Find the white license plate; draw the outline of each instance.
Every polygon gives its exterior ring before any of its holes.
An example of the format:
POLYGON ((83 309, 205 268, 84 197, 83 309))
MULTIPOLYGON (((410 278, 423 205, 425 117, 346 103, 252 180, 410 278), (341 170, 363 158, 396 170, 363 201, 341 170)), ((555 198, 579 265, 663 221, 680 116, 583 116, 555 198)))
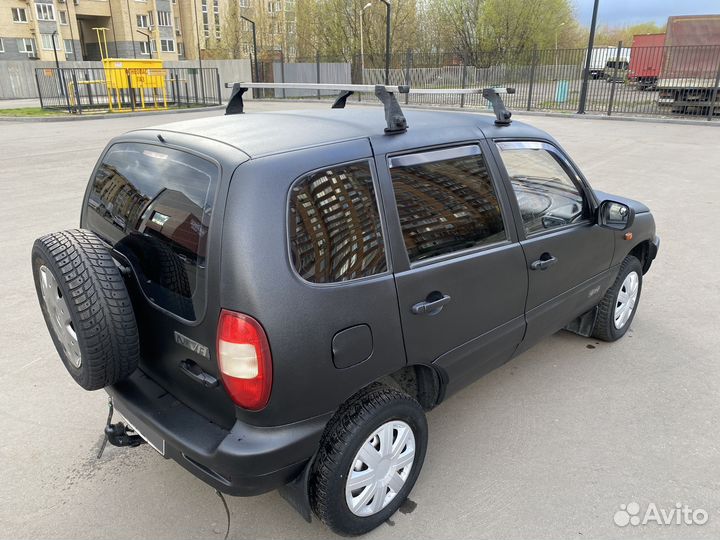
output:
POLYGON ((144 422, 125 410, 123 404, 118 400, 113 400, 113 404, 115 409, 124 419, 129 428, 139 435, 154 449, 163 456, 165 456, 165 441, 162 437, 149 427, 144 422))

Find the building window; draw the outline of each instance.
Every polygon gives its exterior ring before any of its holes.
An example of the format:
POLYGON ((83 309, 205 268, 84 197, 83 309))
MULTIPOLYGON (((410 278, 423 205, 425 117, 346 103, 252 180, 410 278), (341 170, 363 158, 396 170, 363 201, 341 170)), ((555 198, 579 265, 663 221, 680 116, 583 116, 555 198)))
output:
POLYGON ((250 1, 248 0, 239 0, 239 6, 242 8, 246 8, 250 7, 250 1))
POLYGON ((172 27, 172 22, 171 13, 168 11, 163 11, 157 10, 158 22, 158 26, 167 27, 172 27))
POLYGON ((0 39, 0 53, 4 53, 5 52, 3 39, 1 37, 0 39))
POLYGON ((219 0, 213 0, 213 8, 215 27, 215 37, 219 40, 221 36, 220 10, 219 7, 219 0))
POLYGON ((208 0, 202 0, 201 6, 203 22, 203 29, 205 39, 209 38, 210 33, 209 26, 208 4, 208 0))
POLYGON ((59 49, 59 45, 57 40, 57 36, 53 36, 52 34, 41 34, 41 41, 43 50, 54 50, 53 43, 54 40, 55 49, 59 49), (53 41, 53 37, 55 38, 53 41))
POLYGON ((69 55, 74 54, 73 49, 73 43, 71 39, 65 39, 64 42, 64 48, 66 55, 69 55))
POLYGON ((54 8, 53 4, 45 3, 36 3, 37 18, 38 20, 53 21, 55 20, 55 15, 54 8))
POLYGON ((186 56, 185 55, 185 50, 184 43, 180 42, 177 43, 178 51, 178 55, 182 57, 186 56))
POLYGON ((176 32, 177 35, 181 35, 181 28, 180 19, 179 17, 175 17, 174 20, 176 32))
POLYGON ((16 39, 18 52, 32 56, 35 54, 35 41, 31 38, 16 39))
POLYGON ((287 33, 290 34, 295 34, 296 32, 296 22, 294 21, 289 21, 291 22, 287 22, 287 33))
POLYGON ((67 12, 65 11, 58 11, 59 15, 60 22, 61 24, 66 25, 68 24, 67 16, 67 12))
POLYGON ((282 11, 282 3, 279 1, 268 1, 267 4, 267 8, 269 13, 277 13, 281 11, 282 11))
POLYGON ((148 47, 148 42, 146 41, 139 42, 140 47, 140 53, 143 55, 150 55, 149 51, 153 52, 153 53, 157 52, 157 48, 156 43, 155 41, 151 40, 149 50, 148 47))
POLYGON ((330 167, 307 175, 292 187, 290 199, 289 231, 292 263, 298 274, 305 280, 316 283, 333 283, 366 277, 386 272, 387 266, 380 216, 376 199, 372 174, 368 163, 364 161, 351 164, 330 167))
POLYGON ((25 8, 12 8, 12 18, 13 22, 18 23, 27 23, 27 14, 25 8))
POLYGON ((390 170, 403 237, 409 260, 413 263, 439 256, 501 242, 507 239, 498 199, 489 173, 479 147, 473 145, 390 158, 390 170))
POLYGON ((162 39, 160 40, 161 50, 163 52, 175 52, 175 44, 174 40, 170 39, 162 39))
POLYGON ((151 24, 150 20, 149 15, 136 15, 137 24, 138 28, 149 28, 151 24))

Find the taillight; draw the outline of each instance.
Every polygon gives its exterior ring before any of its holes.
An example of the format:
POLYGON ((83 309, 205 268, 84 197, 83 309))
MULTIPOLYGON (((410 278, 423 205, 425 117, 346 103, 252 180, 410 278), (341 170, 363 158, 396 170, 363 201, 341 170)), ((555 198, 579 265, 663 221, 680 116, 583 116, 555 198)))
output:
POLYGON ((222 309, 218 325, 217 354, 222 380, 232 400, 241 407, 251 410, 260 410, 268 403, 272 385, 272 360, 268 341, 264 331, 260 324, 250 316, 222 309))

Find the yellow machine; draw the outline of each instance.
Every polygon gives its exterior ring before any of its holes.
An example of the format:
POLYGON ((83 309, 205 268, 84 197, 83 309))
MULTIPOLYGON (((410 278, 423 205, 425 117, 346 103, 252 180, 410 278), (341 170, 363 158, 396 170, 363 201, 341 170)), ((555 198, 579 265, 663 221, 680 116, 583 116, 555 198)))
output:
POLYGON ((128 108, 123 106, 123 102, 130 102, 132 110, 167 109, 166 72, 161 59, 136 59, 110 58, 108 54, 106 35, 107 28, 93 28, 97 33, 100 52, 105 74, 109 111, 124 111, 128 108))

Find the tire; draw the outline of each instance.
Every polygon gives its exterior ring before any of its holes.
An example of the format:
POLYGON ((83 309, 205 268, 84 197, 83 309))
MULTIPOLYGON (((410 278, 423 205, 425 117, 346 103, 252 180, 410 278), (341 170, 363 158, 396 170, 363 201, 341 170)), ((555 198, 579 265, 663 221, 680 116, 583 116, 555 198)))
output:
POLYGON ((130 298, 121 274, 108 249, 93 233, 83 230, 70 230, 44 236, 36 240, 32 249, 32 267, 36 290, 45 321, 61 360, 74 380, 86 390, 95 390, 114 384, 130 375, 137 367, 139 359, 139 342, 137 326, 130 298))
POLYGON ((336 533, 347 536, 352 536, 367 533, 384 522, 397 510, 407 497, 419 475, 426 452, 428 433, 427 422, 422 408, 418 402, 400 390, 379 384, 374 384, 354 396, 343 405, 328 424, 322 439, 319 451, 313 465, 310 482, 310 499, 313 510, 320 520, 336 533), (386 473, 380 483, 372 482, 350 493, 358 503, 355 511, 351 510, 346 489, 350 474, 360 474, 364 472, 381 475, 386 473), (361 461, 360 449, 374 451, 368 445, 372 443, 377 444, 378 449, 373 456, 384 456, 374 469, 361 461), (388 433, 388 451, 398 452, 396 460, 382 452, 383 444, 379 438, 388 433), (374 507, 376 496, 364 497, 371 493, 381 493, 375 487, 384 493, 383 506, 374 507), (408 472, 404 467, 395 469, 391 464, 404 465, 413 459, 408 472), (385 481, 389 478, 397 490, 385 486, 385 481), (406 477, 403 484, 397 484, 402 476, 406 477), (414 456, 410 453, 414 442, 414 456), (377 438, 372 435, 381 430, 377 438))
POLYGON ((642 286, 642 265, 636 257, 629 255, 622 263, 617 277, 613 285, 607 292, 598 306, 598 312, 593 332, 593 336, 598 339, 609 342, 616 341, 625 335, 634 318, 640 298, 642 286), (623 305, 626 307, 619 325, 616 322, 616 317, 620 314, 623 305), (634 299, 628 307, 628 300, 623 301, 624 296, 627 292, 634 299), (633 282, 632 274, 636 277, 637 281, 633 282))

